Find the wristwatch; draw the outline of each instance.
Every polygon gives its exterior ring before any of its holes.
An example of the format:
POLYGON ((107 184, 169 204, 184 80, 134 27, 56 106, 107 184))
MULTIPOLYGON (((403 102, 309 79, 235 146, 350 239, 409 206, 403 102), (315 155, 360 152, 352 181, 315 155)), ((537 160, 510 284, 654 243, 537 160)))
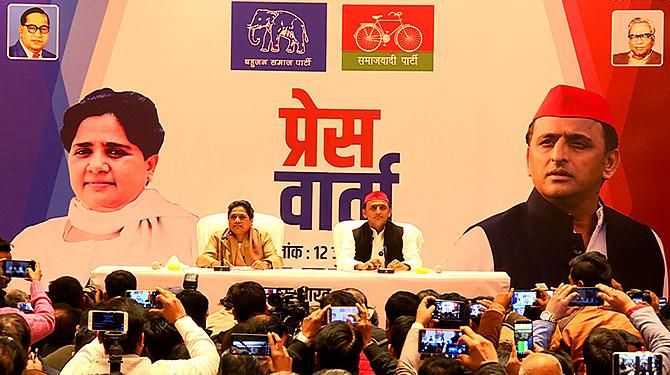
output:
POLYGON ((551 312, 544 310, 540 315, 540 319, 546 321, 556 324, 557 319, 556 318, 551 312))
POLYGON ((306 337, 302 331, 300 331, 296 336, 295 334, 294 339, 301 342, 306 345, 308 345, 310 344, 310 340, 306 337))

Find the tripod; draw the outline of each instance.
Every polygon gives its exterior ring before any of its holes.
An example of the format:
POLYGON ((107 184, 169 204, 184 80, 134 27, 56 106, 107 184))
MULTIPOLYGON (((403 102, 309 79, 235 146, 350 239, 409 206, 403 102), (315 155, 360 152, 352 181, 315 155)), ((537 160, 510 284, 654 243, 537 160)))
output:
POLYGON ((125 334, 110 332, 105 332, 104 335, 105 339, 111 342, 108 352, 109 356, 110 374, 114 375, 117 374, 121 374, 121 370, 122 358, 123 351, 121 345, 119 344, 119 340, 125 338, 125 334))

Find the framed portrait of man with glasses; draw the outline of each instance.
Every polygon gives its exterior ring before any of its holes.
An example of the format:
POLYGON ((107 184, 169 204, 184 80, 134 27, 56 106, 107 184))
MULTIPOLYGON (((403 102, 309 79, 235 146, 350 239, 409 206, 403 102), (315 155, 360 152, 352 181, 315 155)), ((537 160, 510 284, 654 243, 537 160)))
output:
POLYGON ((7 55, 9 59, 26 60, 57 60, 59 48, 59 9, 57 5, 41 4, 9 4, 7 22, 7 55))
POLYGON ((612 65, 616 66, 639 67, 661 66, 663 62, 663 39, 664 35, 663 10, 649 10, 647 11, 613 11, 612 16, 612 65))

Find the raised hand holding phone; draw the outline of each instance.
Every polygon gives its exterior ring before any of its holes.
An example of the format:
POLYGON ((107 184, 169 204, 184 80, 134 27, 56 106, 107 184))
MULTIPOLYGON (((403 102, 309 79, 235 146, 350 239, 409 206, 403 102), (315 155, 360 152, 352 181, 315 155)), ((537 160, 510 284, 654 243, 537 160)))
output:
POLYGON ((431 321, 433 314, 436 308, 434 304, 432 305, 430 304, 436 300, 435 297, 427 296, 421 301, 417 310, 416 318, 416 322, 421 323, 426 328, 431 321))
POLYGON ((185 310, 181 302, 173 293, 159 287, 156 287, 156 291, 160 292, 155 298, 162 304, 163 308, 159 309, 152 309, 152 311, 156 311, 161 313, 170 323, 174 324, 178 320, 187 315, 185 310))

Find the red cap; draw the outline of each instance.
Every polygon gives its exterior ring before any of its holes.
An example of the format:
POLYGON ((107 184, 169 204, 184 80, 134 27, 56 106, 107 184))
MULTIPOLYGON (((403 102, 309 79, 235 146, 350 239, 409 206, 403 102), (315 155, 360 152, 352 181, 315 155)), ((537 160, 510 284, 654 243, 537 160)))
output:
POLYGON ((365 196, 364 200, 363 205, 367 204, 367 202, 372 201, 379 200, 387 202, 390 206, 390 202, 388 197, 387 194, 382 191, 372 191, 365 196))
POLYGON ((534 117, 533 122, 539 118, 548 116, 555 117, 580 118, 585 118, 592 119, 613 126, 614 122, 612 114, 608 103, 602 95, 576 87, 564 85, 557 85, 549 91, 540 107, 534 117))

